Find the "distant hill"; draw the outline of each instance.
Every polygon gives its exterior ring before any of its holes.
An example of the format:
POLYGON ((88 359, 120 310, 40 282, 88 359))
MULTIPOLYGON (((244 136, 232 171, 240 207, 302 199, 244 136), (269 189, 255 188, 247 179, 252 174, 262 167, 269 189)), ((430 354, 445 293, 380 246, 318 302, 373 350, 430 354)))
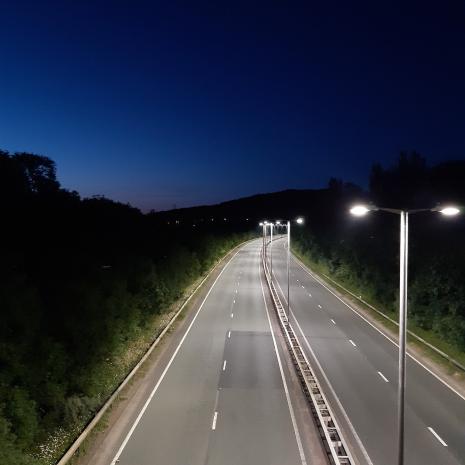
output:
POLYGON ((343 202, 349 198, 362 197, 362 191, 358 187, 335 181, 326 189, 292 189, 271 193, 255 195, 224 202, 216 205, 185 208, 159 212, 153 214, 156 219, 163 222, 189 222, 197 224, 220 221, 238 223, 249 222, 253 224, 265 219, 272 220, 279 219, 284 220, 300 216, 315 215, 320 216, 326 210, 335 204, 343 202))

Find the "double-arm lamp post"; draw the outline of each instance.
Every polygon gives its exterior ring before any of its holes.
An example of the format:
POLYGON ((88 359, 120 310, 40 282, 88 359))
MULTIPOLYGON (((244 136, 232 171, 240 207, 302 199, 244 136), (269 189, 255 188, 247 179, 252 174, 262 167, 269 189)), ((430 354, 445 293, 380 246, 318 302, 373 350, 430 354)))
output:
POLYGON ((454 216, 460 213, 460 209, 454 206, 440 207, 429 209, 419 209, 407 210, 386 208, 382 208, 371 205, 356 205, 350 209, 350 213, 355 216, 361 217, 372 211, 384 211, 400 215, 400 274, 399 297, 399 334, 398 379, 398 465, 404 465, 404 415, 405 393, 405 379, 406 345, 407 313, 408 267, 408 219, 410 214, 422 212, 438 212, 445 216, 454 216))

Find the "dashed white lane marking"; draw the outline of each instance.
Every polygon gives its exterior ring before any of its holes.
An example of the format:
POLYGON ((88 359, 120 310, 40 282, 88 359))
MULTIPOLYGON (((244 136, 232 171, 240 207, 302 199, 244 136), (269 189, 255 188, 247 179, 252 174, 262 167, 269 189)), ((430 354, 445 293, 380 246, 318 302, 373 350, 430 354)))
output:
POLYGON ((300 286, 304 289, 306 288, 302 285, 300 286))
POLYGON ((350 343, 355 347, 356 347, 356 345, 353 340, 349 340, 350 343))
POLYGON ((310 296, 308 297, 312 297, 312 294, 311 293, 307 294, 310 296))
POLYGON ((234 316, 233 312, 232 314, 231 312, 231 318, 235 317, 234 316))
POLYGON ((335 325, 336 325, 336 321, 335 323, 334 319, 329 320, 335 325))
POLYGON ((236 295, 238 292, 237 288, 235 291, 236 295))
POLYGON ((447 447, 447 443, 438 435, 432 427, 428 427, 428 429, 435 437, 444 447, 447 447))
POLYGON ((379 375, 386 383, 389 382, 387 378, 379 371, 377 372, 379 375))
POLYGON ((318 303, 318 308, 322 309, 321 308, 323 307, 319 304, 318 303))
POLYGON ((215 430, 216 429, 216 425, 217 421, 218 413, 216 410, 214 413, 212 425, 212 430, 215 430))
POLYGON ((223 365, 223 366, 222 370, 225 371, 227 362, 228 361, 224 360, 223 365))
POLYGON ((229 339, 231 335, 231 331, 228 331, 228 337, 229 339))
POLYGON ((234 305, 236 301, 236 300, 234 298, 233 303, 234 305))

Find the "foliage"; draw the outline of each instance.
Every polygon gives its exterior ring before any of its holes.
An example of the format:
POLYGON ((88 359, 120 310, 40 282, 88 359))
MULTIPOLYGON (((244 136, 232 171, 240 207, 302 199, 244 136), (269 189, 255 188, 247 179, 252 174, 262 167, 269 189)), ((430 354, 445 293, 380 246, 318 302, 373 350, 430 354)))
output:
POLYGON ((77 193, 63 190, 57 181, 55 163, 47 157, 22 153, 12 155, 0 151, 0 200, 2 229, 0 233, 0 310, 0 463, 20 465, 53 463, 57 453, 69 440, 66 431, 78 432, 132 366, 125 362, 127 349, 136 342, 155 316, 167 311, 171 304, 223 254, 246 237, 247 224, 193 229, 191 225, 167 225, 155 215, 144 215, 136 209, 104 198, 81 199, 77 193), (114 360, 122 360, 117 367, 114 360))

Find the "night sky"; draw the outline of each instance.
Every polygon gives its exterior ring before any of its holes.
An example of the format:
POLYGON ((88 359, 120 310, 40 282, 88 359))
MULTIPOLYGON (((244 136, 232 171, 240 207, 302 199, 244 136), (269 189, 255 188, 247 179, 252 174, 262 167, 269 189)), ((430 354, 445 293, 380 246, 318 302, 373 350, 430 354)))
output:
POLYGON ((77 190, 84 196, 103 195, 149 210, 212 203, 252 194, 291 188, 323 188, 331 175, 365 185, 372 162, 393 163, 400 150, 418 150, 431 162, 465 158, 465 9, 463 1, 407 2, 290 2, 202 2, 64 1, 0 2, 0 148, 11 151, 28 151, 49 156, 57 162, 59 179, 64 187, 77 190))

